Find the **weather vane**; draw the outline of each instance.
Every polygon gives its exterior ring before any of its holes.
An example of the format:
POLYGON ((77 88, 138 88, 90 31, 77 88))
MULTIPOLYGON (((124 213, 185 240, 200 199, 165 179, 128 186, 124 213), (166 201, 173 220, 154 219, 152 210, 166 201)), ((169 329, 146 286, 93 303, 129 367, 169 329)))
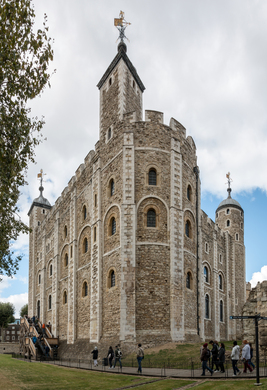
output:
POLYGON ((42 169, 41 168, 40 173, 38 173, 37 178, 40 179, 40 187, 42 187, 43 180, 43 176, 47 174, 44 174, 42 169))
POLYGON ((226 184, 228 184, 228 190, 227 188, 228 194, 229 199, 231 196, 231 182, 233 181, 230 176, 230 172, 229 171, 226 175, 227 180, 228 179, 226 184))
POLYGON ((120 34, 118 40, 120 37, 122 43, 125 37, 128 41, 130 40, 125 36, 125 30, 127 26, 131 24, 132 23, 127 22, 124 17, 124 12, 122 11, 120 11, 120 15, 119 13, 120 18, 114 18, 114 26, 118 29, 120 34))

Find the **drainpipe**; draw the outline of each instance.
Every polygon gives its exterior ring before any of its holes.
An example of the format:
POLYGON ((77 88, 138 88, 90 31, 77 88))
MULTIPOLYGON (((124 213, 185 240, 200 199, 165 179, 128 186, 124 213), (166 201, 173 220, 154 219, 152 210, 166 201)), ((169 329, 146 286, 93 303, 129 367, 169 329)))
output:
POLYGON ((199 323, 199 217, 199 210, 198 206, 199 202, 199 189, 198 191, 199 183, 199 169, 197 165, 193 170, 196 176, 196 220, 197 236, 196 251, 197 263, 196 276, 197 296, 197 332, 198 336, 200 334, 199 323))

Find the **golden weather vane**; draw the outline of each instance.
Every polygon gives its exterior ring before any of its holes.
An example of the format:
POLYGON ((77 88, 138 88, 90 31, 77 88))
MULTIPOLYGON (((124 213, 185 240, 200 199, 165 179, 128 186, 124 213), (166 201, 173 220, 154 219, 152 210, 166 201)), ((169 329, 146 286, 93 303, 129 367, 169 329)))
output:
POLYGON ((119 31, 120 32, 118 40, 120 38, 122 42, 124 38, 128 40, 129 41, 127 37, 125 35, 125 30, 128 25, 131 25, 131 23, 127 22, 124 17, 124 12, 122 11, 120 11, 120 15, 119 13, 120 18, 114 18, 114 25, 119 31))
POLYGON ((47 174, 44 174, 42 169, 41 168, 40 173, 37 174, 37 178, 40 179, 40 187, 42 187, 43 180, 43 176, 47 174))

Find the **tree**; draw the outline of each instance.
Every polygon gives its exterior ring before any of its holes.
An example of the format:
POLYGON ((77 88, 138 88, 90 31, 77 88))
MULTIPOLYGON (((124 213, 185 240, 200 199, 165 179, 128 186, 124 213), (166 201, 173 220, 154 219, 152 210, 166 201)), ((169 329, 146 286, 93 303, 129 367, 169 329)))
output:
POLYGON ((44 120, 30 117, 29 101, 42 93, 47 85, 50 87, 50 74, 48 68, 49 64, 53 59, 53 52, 51 46, 51 40, 48 36, 47 17, 44 16, 43 28, 34 32, 34 25, 35 13, 30 0, 0 0, 0 238, 0 275, 6 274, 10 276, 17 272, 22 255, 15 256, 10 245, 12 241, 16 240, 19 234, 29 232, 28 226, 21 221, 17 204, 20 193, 20 187, 26 184, 25 174, 29 163, 35 160, 34 150, 41 140, 42 136, 40 132, 44 124, 44 120))
POLYGON ((13 304, 8 302, 6 303, 0 302, 0 326, 2 329, 7 327, 9 323, 11 323, 15 321, 15 317, 14 316, 15 312, 15 308, 13 304))
POLYGON ((23 316, 28 315, 28 304, 26 304, 23 306, 22 307, 20 311, 20 317, 25 317, 23 316))

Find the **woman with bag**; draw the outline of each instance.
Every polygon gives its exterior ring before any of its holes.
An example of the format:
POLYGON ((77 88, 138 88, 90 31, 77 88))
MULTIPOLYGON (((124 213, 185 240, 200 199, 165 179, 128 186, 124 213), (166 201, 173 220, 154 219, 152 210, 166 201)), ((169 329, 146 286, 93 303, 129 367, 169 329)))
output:
POLYGON ((108 352, 107 357, 109 361, 110 367, 109 369, 114 368, 112 365, 112 361, 114 357, 114 352, 112 346, 110 346, 108 352))

